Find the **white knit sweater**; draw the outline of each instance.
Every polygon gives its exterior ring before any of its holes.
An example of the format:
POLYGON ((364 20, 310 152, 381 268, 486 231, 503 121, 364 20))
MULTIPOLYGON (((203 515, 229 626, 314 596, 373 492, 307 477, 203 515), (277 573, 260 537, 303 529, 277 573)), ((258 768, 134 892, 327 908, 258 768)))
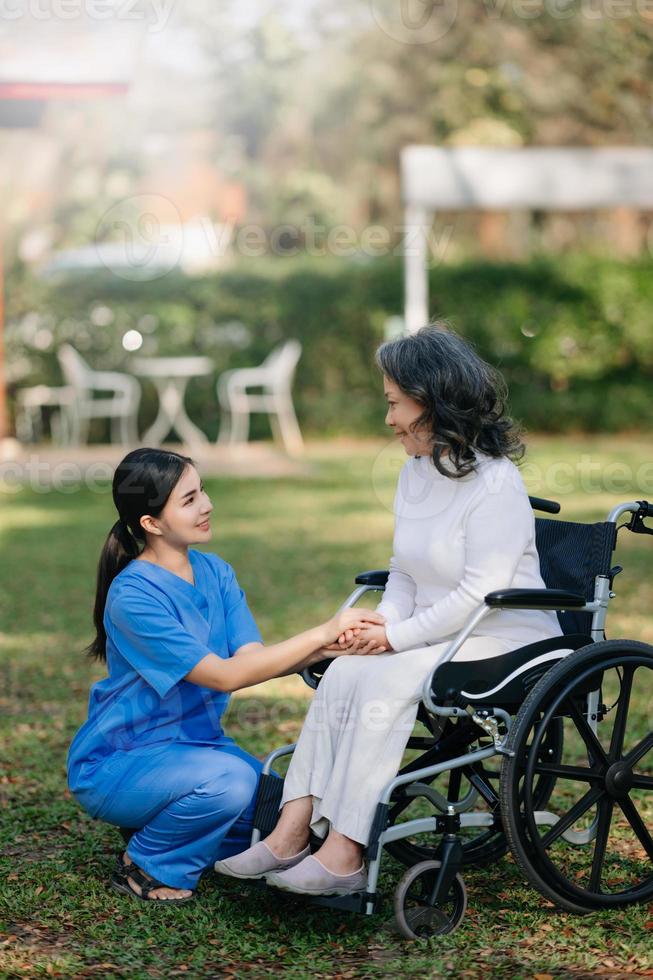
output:
MULTIPOLYGON (((436 469, 430 457, 411 457, 400 472, 394 506, 395 530, 389 580, 378 610, 386 616, 388 641, 397 652, 450 640, 458 632, 490 591, 503 588, 544 588, 535 543, 534 516, 518 468, 507 458, 496 459, 477 452, 478 471, 458 480, 443 476, 436 469)), ((514 641, 514 648, 562 633, 555 612, 524 610, 492 610, 476 628, 473 635, 492 636, 514 641)))

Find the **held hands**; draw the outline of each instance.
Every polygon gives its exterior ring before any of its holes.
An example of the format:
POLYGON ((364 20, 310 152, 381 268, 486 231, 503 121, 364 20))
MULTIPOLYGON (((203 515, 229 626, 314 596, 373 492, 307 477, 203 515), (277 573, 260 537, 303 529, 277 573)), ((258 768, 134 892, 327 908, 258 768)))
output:
POLYGON ((378 612, 362 608, 355 609, 349 608, 342 610, 331 619, 327 625, 332 641, 325 645, 324 649, 337 655, 350 653, 367 654, 373 654, 383 652, 389 648, 384 627, 385 617, 378 612))
POLYGON ((360 629, 345 631, 338 639, 338 646, 345 649, 350 653, 361 655, 376 654, 390 651, 392 648, 387 637, 384 625, 377 625, 370 623, 365 623, 360 629))

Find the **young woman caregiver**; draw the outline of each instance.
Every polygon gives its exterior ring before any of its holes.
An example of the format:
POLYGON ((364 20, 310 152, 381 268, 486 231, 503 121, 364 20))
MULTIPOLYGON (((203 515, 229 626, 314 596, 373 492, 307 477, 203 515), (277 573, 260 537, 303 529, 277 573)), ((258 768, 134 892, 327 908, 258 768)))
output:
MULTIPOLYGON (((128 454, 114 471, 113 498, 119 517, 108 536, 99 559, 94 617, 97 636, 86 652, 106 662, 109 676, 92 686, 87 720, 73 740, 68 755, 69 789, 91 816, 125 828, 136 828, 124 853, 119 854, 111 885, 121 892, 150 901, 184 902, 191 899, 202 872, 219 858, 242 851, 250 839, 255 795, 262 764, 223 733, 220 722, 231 692, 302 668, 323 658, 351 651, 326 648, 345 630, 384 622, 383 615, 365 609, 345 610, 323 624, 277 644, 265 647, 230 564, 214 554, 188 548, 210 540, 212 506, 191 459, 172 452, 142 447, 128 454)), ((307 849, 280 862, 289 868, 309 853, 307 849)))
MULTIPOLYGON (((387 587, 378 609, 386 618, 386 625, 368 624, 356 635, 349 630, 339 639, 343 646, 353 642, 357 655, 334 661, 325 673, 310 706, 284 784, 280 818, 272 834, 241 854, 218 861, 216 871, 241 878, 265 877, 269 885, 300 894, 345 894, 365 889, 366 873, 362 858, 381 790, 396 774, 415 721, 422 686, 448 645, 489 591, 507 586, 543 588, 534 536, 534 520, 526 490, 514 462, 524 450, 505 409, 501 379, 459 336, 434 326, 383 345, 377 353, 388 407, 386 420, 410 458, 401 471, 396 494, 394 548, 387 587), (282 861, 308 844, 310 828, 325 841, 318 851, 289 868, 282 861), (371 661, 362 654, 382 652, 371 661)), ((505 654, 516 647, 561 633, 555 613, 517 610, 490 614, 463 645, 455 659, 473 660, 505 654)))

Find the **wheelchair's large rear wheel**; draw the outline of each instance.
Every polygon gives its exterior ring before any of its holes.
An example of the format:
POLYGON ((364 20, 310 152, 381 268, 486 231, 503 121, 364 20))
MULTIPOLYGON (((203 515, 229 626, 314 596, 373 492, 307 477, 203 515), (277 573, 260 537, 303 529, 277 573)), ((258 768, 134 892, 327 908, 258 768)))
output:
POLYGON ((553 667, 534 687, 516 717, 505 747, 514 754, 503 761, 501 780, 501 811, 510 847, 530 882, 547 898, 563 908, 580 913, 648 901, 653 897, 653 727, 650 714, 653 701, 653 647, 638 642, 617 640, 596 643, 575 652, 553 667), (559 760, 551 762, 542 757, 541 747, 551 726, 563 724, 563 751, 559 760), (535 787, 541 776, 553 781, 545 812, 536 798, 535 787))

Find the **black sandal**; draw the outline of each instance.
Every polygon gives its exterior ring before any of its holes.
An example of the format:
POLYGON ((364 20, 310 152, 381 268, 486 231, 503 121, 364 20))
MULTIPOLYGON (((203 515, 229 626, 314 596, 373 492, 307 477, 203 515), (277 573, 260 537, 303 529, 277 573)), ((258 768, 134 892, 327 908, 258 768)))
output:
POLYGON ((169 904, 183 904, 192 901, 195 897, 195 893, 187 897, 181 898, 149 898, 150 892, 160 888, 169 888, 173 887, 146 875, 141 868, 134 863, 127 865, 124 860, 124 856, 121 852, 116 859, 116 863, 112 877, 111 886, 116 891, 150 903, 169 904), (129 877, 141 888, 141 894, 134 890, 130 883, 129 877))

